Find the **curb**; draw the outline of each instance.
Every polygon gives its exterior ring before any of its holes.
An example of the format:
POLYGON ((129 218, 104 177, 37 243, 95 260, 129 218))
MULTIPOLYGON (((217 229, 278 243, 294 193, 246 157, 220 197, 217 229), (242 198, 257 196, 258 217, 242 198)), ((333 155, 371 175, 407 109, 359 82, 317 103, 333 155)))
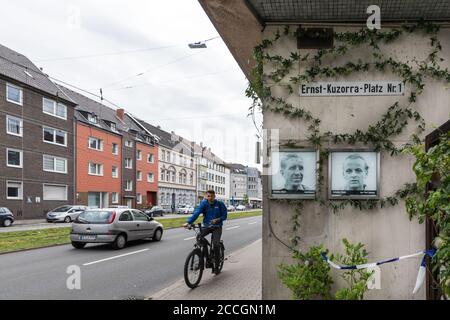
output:
MULTIPOLYGON (((184 279, 185 278, 180 278, 173 283, 167 287, 151 295, 145 297, 144 300, 153 300, 155 296, 156 297, 161 296, 167 293, 172 291, 180 286, 185 286, 184 279)), ((226 256, 225 260, 229 259, 233 256, 237 255, 246 250, 251 246, 254 245, 259 242, 262 242, 262 238, 259 239, 249 244, 244 247, 232 252, 226 256)))

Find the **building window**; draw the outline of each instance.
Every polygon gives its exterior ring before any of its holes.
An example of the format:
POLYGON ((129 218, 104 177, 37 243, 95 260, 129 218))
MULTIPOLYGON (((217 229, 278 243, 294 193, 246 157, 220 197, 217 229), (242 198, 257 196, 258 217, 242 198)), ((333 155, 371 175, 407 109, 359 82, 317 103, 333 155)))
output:
POLYGON ((21 137, 23 133, 22 128, 23 130, 23 123, 22 119, 10 116, 7 116, 7 124, 6 122, 7 133, 12 135, 19 136, 21 137))
POLYGON ((137 171, 137 181, 142 181, 142 172, 141 171, 137 171))
POLYGON ((163 151, 162 149, 162 151, 160 155, 161 156, 160 159, 161 161, 165 161, 166 154, 164 149, 163 151))
POLYGON ((100 139, 92 137, 89 137, 88 146, 89 148, 94 150, 101 151, 103 150, 103 141, 100 139))
POLYGON ((7 166, 9 167, 22 168, 22 166, 23 154, 21 150, 7 148, 7 166))
POLYGON ((67 201, 68 196, 67 195, 67 186, 57 185, 44 184, 43 187, 43 200, 66 201, 67 201))
POLYGON ((89 175, 103 176, 103 166, 102 164, 90 163, 89 164, 89 172, 88 170, 89 175))
POLYGON ((132 169, 132 159, 130 158, 125 158, 125 168, 130 169, 132 169))
POLYGON ((111 195, 111 199, 112 203, 116 204, 120 201, 117 200, 119 200, 118 193, 116 192, 112 192, 111 195))
POLYGON ((43 98, 43 112, 52 116, 67 120, 67 107, 64 105, 53 100, 47 98, 43 98))
POLYGON ((89 113, 88 116, 88 120, 89 122, 94 124, 98 124, 98 120, 97 116, 89 113))
POLYGON ((67 159, 63 158, 56 157, 48 155, 43 155, 43 170, 46 171, 51 172, 62 173, 66 174, 67 172, 67 159))
POLYGON ((137 194, 137 204, 142 204, 142 194, 138 193, 137 194))
POLYGON ((190 174, 190 180, 189 178, 190 185, 191 185, 195 184, 193 182, 193 173, 190 174))
POLYGON ((47 127, 43 127, 43 141, 47 143, 55 144, 63 146, 67 146, 67 133, 64 131, 51 128, 47 127))
POLYGON ((143 151, 139 150, 137 152, 137 160, 142 160, 142 152, 143 151))
POLYGON ((14 103, 19 105, 23 105, 23 91, 20 87, 7 83, 6 86, 6 100, 9 102, 14 103))
POLYGON ((133 184, 131 180, 127 180, 126 182, 125 191, 132 191, 133 189, 133 184))
POLYGON ((118 144, 114 143, 112 143, 112 154, 117 155, 119 154, 118 144))
POLYGON ((171 161, 170 158, 171 160, 171 156, 170 152, 167 152, 166 155, 166 162, 170 162, 171 161))
POLYGON ((154 155, 152 154, 148 154, 147 162, 150 163, 154 163, 154 155))
POLYGON ((112 178, 118 178, 118 168, 115 166, 113 166, 112 169, 112 178))
POLYGON ((115 132, 117 132, 117 128, 116 123, 111 122, 110 125, 111 130, 115 132))
POLYGON ((23 190, 23 186, 22 182, 8 181, 7 182, 7 199, 12 200, 22 200, 23 190))
POLYGON ((152 183, 154 182, 154 174, 152 173, 148 173, 147 176, 147 182, 152 183))
POLYGON ((125 146, 128 147, 132 148, 133 146, 133 142, 129 140, 125 140, 125 146))

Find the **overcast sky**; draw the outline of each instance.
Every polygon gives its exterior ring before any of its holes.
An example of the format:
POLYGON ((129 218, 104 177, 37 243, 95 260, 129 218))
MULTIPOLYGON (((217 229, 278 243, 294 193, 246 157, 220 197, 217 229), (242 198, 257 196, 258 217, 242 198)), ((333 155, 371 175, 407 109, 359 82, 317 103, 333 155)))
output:
MULTIPOLYGON (((219 36, 197 0, 130 0, 126 1, 110 0, 57 1, 51 0, 16 0, 3 2, 0 14, 0 40, 2 44, 25 55, 52 77, 56 78, 98 94, 101 87, 104 97, 123 107, 136 116, 169 132, 174 132, 196 142, 202 142, 225 161, 234 162, 255 166, 255 155, 256 129, 247 114, 251 101, 245 97, 246 79, 224 43, 220 38, 207 42, 208 49, 191 50, 187 44, 219 36)), ((258 115, 257 124, 262 120, 258 115)))

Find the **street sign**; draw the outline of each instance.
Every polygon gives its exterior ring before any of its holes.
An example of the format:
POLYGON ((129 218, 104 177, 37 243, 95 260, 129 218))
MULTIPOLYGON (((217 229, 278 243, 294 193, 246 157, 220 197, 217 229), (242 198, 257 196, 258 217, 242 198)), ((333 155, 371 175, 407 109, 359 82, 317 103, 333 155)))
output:
POLYGON ((385 81, 383 82, 318 82, 300 85, 299 90, 299 95, 302 96, 374 96, 405 95, 405 84, 400 81, 385 81))

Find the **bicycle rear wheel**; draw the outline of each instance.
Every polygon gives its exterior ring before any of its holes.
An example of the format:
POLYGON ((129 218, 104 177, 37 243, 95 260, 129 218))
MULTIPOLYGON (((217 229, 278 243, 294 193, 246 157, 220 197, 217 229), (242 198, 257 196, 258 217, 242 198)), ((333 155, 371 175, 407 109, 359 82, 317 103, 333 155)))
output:
POLYGON ((201 280, 203 272, 203 265, 202 256, 200 250, 193 250, 188 256, 185 263, 184 270, 184 278, 186 285, 192 289, 198 286, 201 280))
POLYGON ((224 263, 224 253, 225 249, 223 244, 221 241, 220 246, 219 261, 219 265, 217 269, 216 267, 216 274, 219 274, 222 270, 224 263))

